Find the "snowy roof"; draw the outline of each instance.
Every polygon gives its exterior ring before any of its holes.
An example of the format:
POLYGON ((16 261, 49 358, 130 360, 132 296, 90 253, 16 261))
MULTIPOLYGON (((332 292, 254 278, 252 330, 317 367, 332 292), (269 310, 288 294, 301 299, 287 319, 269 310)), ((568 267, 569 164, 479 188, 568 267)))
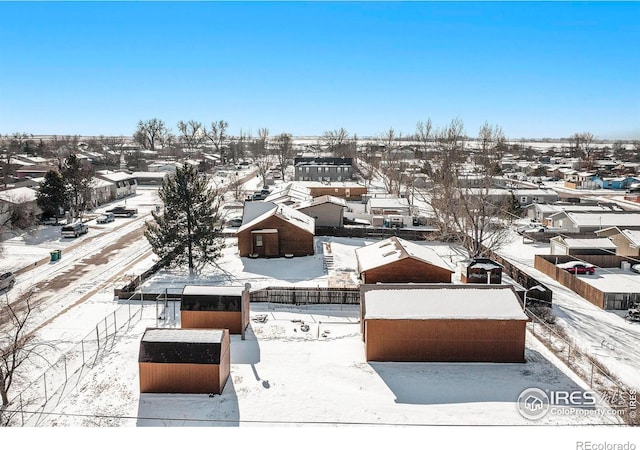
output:
POLYGON ((153 172, 148 171, 144 172, 134 172, 131 176, 135 178, 144 179, 148 179, 167 178, 169 175, 169 173, 165 171, 161 171, 153 172))
POLYGON ((102 171, 97 171, 96 176, 113 182, 129 180, 135 178, 135 176, 131 174, 124 172, 116 172, 106 170, 102 171))
POLYGON ((241 296, 244 288, 240 286, 222 286, 192 285, 185 285, 182 292, 182 295, 207 295, 230 296, 241 296))
POLYGON ((37 191, 31 188, 27 187, 20 187, 1 191, 0 192, 0 200, 15 204, 36 201, 36 197, 37 191))
POLYGON ((95 188, 99 187, 103 187, 112 186, 115 184, 111 181, 109 181, 102 179, 94 177, 91 181, 91 186, 95 188))
POLYGON ((265 201, 280 203, 286 201, 295 201, 293 202, 302 201, 310 201, 312 197, 309 189, 296 183, 290 182, 276 187, 265 199, 265 201))
POLYGON ((335 204, 343 207, 347 207, 347 203, 344 199, 329 195, 324 195, 322 196, 316 197, 309 201, 306 201, 299 204, 295 208, 299 210, 327 203, 335 204))
POLYGON ((312 234, 315 232, 315 220, 311 217, 288 206, 271 202, 264 201, 262 202, 249 202, 245 203, 245 208, 243 216, 243 225, 237 230, 240 232, 253 227, 255 225, 274 215, 312 234))
POLYGON ((537 204, 528 205, 527 208, 533 208, 538 210, 544 213, 553 213, 565 211, 578 212, 610 212, 612 209, 608 207, 596 205, 569 205, 541 204, 535 203, 537 204))
POLYGON ((621 234, 630 241, 631 245, 634 247, 640 247, 640 231, 630 230, 628 230, 624 229, 626 230, 621 230, 621 234))
POLYGON ((171 343, 175 342, 194 343, 221 343, 224 334, 224 330, 212 329, 183 329, 171 328, 159 329, 151 328, 146 330, 142 338, 143 342, 171 343))
POLYGON ((460 319, 527 320, 517 295, 510 287, 498 286, 487 288, 460 286, 427 286, 404 288, 394 288, 390 286, 375 287, 373 290, 364 290, 365 314, 365 319, 460 319))
POLYGON ((578 226, 598 226, 602 227, 619 226, 635 226, 640 227, 640 213, 596 213, 580 213, 566 212, 567 217, 578 226))
POLYGON ((396 207, 409 207, 408 199, 404 198, 369 198, 369 204, 370 208, 375 208, 396 207))
POLYGON ((443 259, 432 249, 428 247, 419 245, 394 236, 379 242, 355 249, 359 267, 361 272, 365 271, 407 258, 413 258, 424 262, 453 272, 443 259))
POLYGON ((552 240, 561 240, 565 243, 567 247, 575 249, 590 249, 594 248, 601 249, 616 250, 616 245, 611 241, 607 238, 581 239, 567 238, 563 238, 560 236, 558 237, 552 238, 552 240))

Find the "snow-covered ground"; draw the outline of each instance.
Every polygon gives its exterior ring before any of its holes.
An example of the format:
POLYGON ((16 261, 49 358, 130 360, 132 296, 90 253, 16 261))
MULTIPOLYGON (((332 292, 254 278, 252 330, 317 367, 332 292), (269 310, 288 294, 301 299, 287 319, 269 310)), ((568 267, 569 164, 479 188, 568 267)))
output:
MULTIPOLYGON (((268 314, 266 324, 253 322, 246 341, 232 338, 232 374, 222 395, 211 398, 204 396, 139 394, 137 375, 137 351, 144 328, 158 325, 155 307, 148 308, 144 319, 119 337, 111 351, 101 360, 40 424, 46 426, 107 426, 132 427, 191 426, 260 427, 259 441, 250 445, 282 447, 282 439, 272 428, 325 427, 367 428, 367 437, 378 433, 371 425, 403 429, 403 438, 416 426, 435 425, 609 424, 615 422, 614 416, 557 415, 532 423, 521 417, 514 406, 518 395, 524 388, 581 390, 587 387, 531 335, 527 336, 527 364, 365 363, 357 310, 349 307, 316 309, 252 304, 252 315, 268 314), (312 326, 303 334, 294 320, 303 320, 312 326)), ((232 238, 220 263, 224 270, 212 268, 190 279, 184 271, 161 271, 144 284, 143 289, 180 289, 185 283, 240 285, 248 281, 255 288, 272 285, 326 286, 333 271, 355 274, 355 248, 375 241, 366 239, 321 237, 316 239, 316 255, 304 258, 259 260, 239 258, 232 238), (323 268, 323 243, 330 242, 335 268, 330 272, 323 268)), ((125 302, 114 302, 111 287, 103 283, 116 274, 107 270, 100 277, 72 282, 67 290, 53 296, 55 301, 43 314, 60 313, 41 331, 39 338, 74 345, 104 317, 125 302), (70 309, 63 299, 75 302, 84 295, 88 298, 70 309), (91 286, 101 286, 94 293, 91 286)), ((619 316, 597 309, 564 288, 553 286, 555 303, 560 319, 575 327, 575 340, 595 346, 603 339, 588 339, 603 326, 620 329, 619 316)), ((71 241, 87 243, 63 253, 62 261, 47 263, 17 278, 16 293, 31 282, 48 278, 63 266, 100 252, 109 244, 94 236, 112 236, 132 230, 134 219, 117 219, 114 226, 131 223, 112 230, 90 227, 89 235, 71 241)), ((60 238, 43 235, 35 244, 17 240, 9 263, 19 267, 48 257, 48 249, 59 248, 60 238), (29 256, 29 250, 39 248, 41 255, 29 256)), ((548 245, 525 244, 516 236, 504 251, 522 266, 533 266, 533 254, 548 252, 548 245)), ((454 282, 459 281, 459 264, 466 256, 455 246, 429 243, 455 271, 454 282)), ((639 357, 626 348, 613 351, 605 347, 601 352, 622 354, 619 370, 637 378, 639 357)), ((296 446, 326 447, 333 435, 323 433, 320 439, 294 433, 296 446)), ((137 206, 141 214, 148 213, 158 201, 141 190, 139 200, 127 199, 127 206, 137 206)), ((153 255, 129 264, 118 280, 140 273, 152 264, 153 255)), ((575 440, 598 435, 592 426, 588 431, 580 427, 568 442, 575 448, 575 440)), ((394 445, 388 432, 385 438, 372 443, 394 445)), ((258 187, 260 181, 254 178, 246 185, 258 187)), ((498 448, 504 442, 493 437, 493 446, 498 448)), ((532 448, 525 439, 517 448, 532 448)), ((429 427, 430 438, 441 429, 429 427)), ((554 436, 554 431, 544 428, 545 436, 554 436)), ((444 439, 453 439, 450 429, 444 428, 448 433, 444 439)), ((561 427, 565 441, 569 428, 561 427)), ((522 441, 520 430, 512 437, 522 441)), ((616 428, 616 439, 625 435, 616 428)), ((147 245, 144 238, 134 245, 147 245)), ((93 268, 85 267, 89 278, 93 268)), ((463 448, 478 445, 475 440, 463 448)), ((232 443, 239 437, 232 433, 232 443)), ((610 429, 600 426, 597 432, 610 429)), ((163 446, 172 440, 162 439, 163 446)))

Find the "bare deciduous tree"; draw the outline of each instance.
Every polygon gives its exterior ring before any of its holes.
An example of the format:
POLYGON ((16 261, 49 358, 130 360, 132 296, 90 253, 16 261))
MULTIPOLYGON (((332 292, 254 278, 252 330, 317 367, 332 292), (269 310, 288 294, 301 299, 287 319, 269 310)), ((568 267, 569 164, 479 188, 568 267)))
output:
POLYGON ((201 123, 190 119, 188 122, 178 121, 177 127, 181 135, 181 140, 184 144, 189 152, 195 151, 206 139, 206 132, 201 123))
POLYGON ((211 123, 210 129, 206 132, 206 136, 213 144, 215 148, 217 153, 219 154, 221 163, 224 163, 223 145, 227 137, 228 122, 223 120, 219 120, 211 123))
POLYGON ((11 419, 12 414, 7 411, 11 404, 9 396, 10 391, 19 375, 19 371, 28 360, 35 356, 42 358, 49 363, 44 356, 39 353, 39 347, 44 346, 52 347, 51 345, 37 342, 32 334, 27 332, 27 327, 33 310, 31 302, 32 290, 15 303, 10 303, 6 294, 4 303, 0 309, 3 320, 0 330, 0 396, 2 403, 0 410, 0 425, 7 425, 11 419))
POLYGON ((162 144, 166 136, 169 132, 163 120, 155 118, 144 121, 140 120, 137 125, 137 128, 134 134, 134 140, 146 149, 155 150, 157 145, 162 144))
POLYGON ((282 133, 275 137, 275 157, 277 162, 280 167, 281 176, 283 181, 285 180, 285 175, 286 169, 291 162, 294 156, 293 143, 291 134, 286 133, 282 133))
POLYGON ((258 171, 258 175, 263 181, 264 186, 266 182, 266 176, 274 161, 274 158, 269 148, 269 130, 266 128, 262 128, 258 130, 258 137, 250 144, 250 151, 255 165, 258 171))

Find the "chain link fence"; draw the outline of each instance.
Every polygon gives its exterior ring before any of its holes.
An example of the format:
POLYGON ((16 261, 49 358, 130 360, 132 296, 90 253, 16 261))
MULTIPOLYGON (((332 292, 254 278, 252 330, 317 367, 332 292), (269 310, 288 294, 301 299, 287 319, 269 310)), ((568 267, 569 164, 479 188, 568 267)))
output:
POLYGON ((627 425, 640 425, 640 421, 637 415, 636 390, 629 387, 619 380, 610 372, 595 361, 582 349, 577 346, 566 334, 561 328, 552 326, 527 308, 526 313, 532 320, 528 324, 529 331, 536 337, 584 381, 588 384, 591 389, 599 394, 603 400, 613 409, 622 411, 622 417, 627 425))
POLYGON ((52 411, 68 393, 72 391, 89 371, 94 368, 104 354, 112 348, 121 333, 128 330, 143 318, 144 314, 155 313, 156 303, 133 298, 138 294, 134 294, 121 306, 96 324, 95 328, 73 347, 67 351, 40 376, 29 384, 12 399, 7 407, 0 412, 0 426, 37 426, 45 413, 52 411))

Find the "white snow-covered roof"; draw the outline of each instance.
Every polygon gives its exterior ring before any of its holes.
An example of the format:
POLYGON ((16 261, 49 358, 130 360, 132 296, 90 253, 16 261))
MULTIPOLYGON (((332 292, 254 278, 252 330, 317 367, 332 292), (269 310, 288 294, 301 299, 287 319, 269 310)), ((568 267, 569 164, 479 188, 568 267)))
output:
POLYGON ((114 182, 94 177, 91 181, 91 187, 97 188, 100 187, 104 187, 113 186, 114 182))
POLYGON ((140 179, 148 179, 167 178, 169 175, 169 173, 165 171, 159 171, 155 172, 147 171, 145 172, 133 172, 132 177, 140 179))
POLYGON ((147 329, 142 338, 142 342, 172 343, 176 342, 187 343, 221 343, 224 335, 224 330, 214 329, 191 329, 168 328, 164 329, 147 329))
POLYGON ((265 201, 278 203, 291 202, 302 202, 311 201, 312 197, 309 189, 293 182, 287 183, 276 187, 265 199, 265 201))
POLYGON ((449 286, 437 287, 406 289, 382 288, 364 291, 365 311, 365 319, 459 319, 527 320, 517 296, 511 288, 502 287, 488 288, 470 288, 465 286, 461 288, 449 286))
POLYGON ((240 296, 245 288, 241 286, 218 286, 196 285, 185 285, 182 292, 182 295, 199 295, 197 296, 207 295, 240 296))
POLYGON ((130 180, 135 178, 135 176, 131 174, 124 172, 115 172, 106 170, 104 171, 97 171, 96 176, 113 182, 130 180))
POLYGON ((29 202, 36 201, 37 197, 37 191, 31 188, 27 187, 20 187, 1 191, 0 192, 0 199, 7 202, 16 204, 29 202))
POLYGON ((243 225, 237 230, 240 232, 253 227, 255 225, 274 215, 312 234, 315 232, 315 219, 286 205, 263 201, 264 202, 249 202, 245 203, 245 208, 243 216, 243 225))
POLYGON ((347 203, 344 199, 329 195, 325 195, 316 197, 309 201, 306 201, 296 205, 296 209, 300 210, 303 209, 323 204, 330 203, 338 205, 343 207, 347 207, 347 203))
POLYGON ((577 249, 588 249, 595 248, 600 249, 615 250, 617 246, 611 241, 607 238, 581 239, 567 238, 563 238, 564 243, 570 248, 577 249))
POLYGON ((543 213, 555 213, 564 211, 575 212, 611 212, 612 208, 604 206, 594 205, 573 205, 565 204, 567 205, 544 204, 537 203, 526 206, 526 208, 533 208, 538 210, 543 213))
POLYGON ((372 198, 368 200, 370 208, 383 208, 400 207, 407 208, 410 206, 407 198, 372 198))
POLYGON ((626 230, 621 230, 621 234, 628 239, 633 247, 640 247, 640 231, 632 230, 628 230, 624 229, 626 230))
POLYGON ((566 212, 567 217, 578 226, 599 226, 602 228, 616 226, 635 226, 640 227, 640 213, 580 213, 566 212))
POLYGON ((355 249, 360 270, 362 272, 407 258, 413 258, 424 262, 453 272, 443 259, 432 249, 428 247, 419 245, 394 236, 379 242, 355 249))

